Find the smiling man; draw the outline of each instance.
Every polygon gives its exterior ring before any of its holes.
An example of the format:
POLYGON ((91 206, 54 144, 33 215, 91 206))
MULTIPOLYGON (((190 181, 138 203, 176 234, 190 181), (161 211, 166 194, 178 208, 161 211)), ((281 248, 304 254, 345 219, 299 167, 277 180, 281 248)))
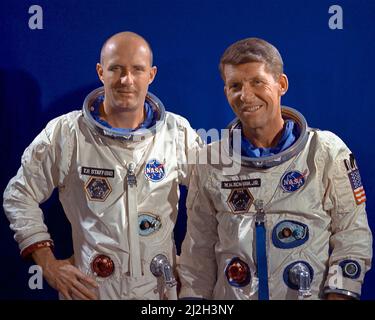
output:
POLYGON ((176 297, 176 282, 173 275, 176 260, 173 231, 177 215, 179 195, 179 184, 187 185, 190 177, 189 152, 194 153, 201 141, 186 119, 166 111, 160 100, 147 90, 158 72, 153 63, 151 47, 141 36, 131 32, 121 32, 108 39, 102 47, 100 61, 97 65, 97 73, 104 86, 93 91, 85 99, 82 111, 74 111, 52 120, 24 152, 21 167, 4 192, 4 210, 10 222, 23 257, 32 257, 36 263, 42 267, 44 277, 51 286, 59 291, 61 298, 70 299, 159 299, 176 297), (59 190, 59 197, 67 217, 72 225, 74 257, 64 260, 57 260, 52 252, 53 242, 45 224, 39 204, 47 200, 56 186, 59 190), (164 282, 156 278, 164 275, 164 282))
POLYGON ((248 38, 232 44, 224 53, 220 62, 220 69, 224 84, 224 91, 228 101, 237 117, 228 127, 230 141, 215 142, 202 151, 202 157, 218 150, 225 151, 211 158, 221 160, 220 164, 198 164, 193 171, 187 200, 188 214, 187 234, 182 246, 179 269, 181 284, 180 298, 226 299, 359 299, 366 270, 370 270, 372 254, 372 236, 368 225, 365 207, 366 198, 355 159, 348 147, 334 133, 309 128, 303 116, 294 109, 281 106, 281 98, 288 90, 288 78, 283 72, 283 62, 277 48, 262 39, 248 38), (227 170, 231 162, 240 162, 240 172, 234 174, 227 170), (241 131, 241 145, 237 146, 233 137, 236 129, 241 131))
POLYGON ((225 84, 224 91, 229 103, 240 120, 242 124, 244 138, 252 142, 259 147, 265 148, 276 145, 278 143, 284 123, 281 113, 280 102, 280 95, 284 94, 288 87, 288 81, 285 74, 280 74, 275 77, 272 73, 268 72, 266 65, 261 62, 255 62, 238 65, 233 65, 229 64, 225 66, 225 84))

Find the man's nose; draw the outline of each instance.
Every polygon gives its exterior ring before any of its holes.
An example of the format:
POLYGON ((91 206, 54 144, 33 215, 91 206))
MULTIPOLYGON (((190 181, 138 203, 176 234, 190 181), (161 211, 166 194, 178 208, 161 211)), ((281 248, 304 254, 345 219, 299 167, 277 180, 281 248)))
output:
POLYGON ((127 72, 123 74, 122 73, 121 80, 121 84, 126 85, 132 85, 134 82, 134 78, 132 74, 130 73, 132 72, 127 72))
POLYGON ((245 83, 242 87, 241 94, 241 101, 245 103, 253 101, 255 97, 254 93, 250 85, 245 83))

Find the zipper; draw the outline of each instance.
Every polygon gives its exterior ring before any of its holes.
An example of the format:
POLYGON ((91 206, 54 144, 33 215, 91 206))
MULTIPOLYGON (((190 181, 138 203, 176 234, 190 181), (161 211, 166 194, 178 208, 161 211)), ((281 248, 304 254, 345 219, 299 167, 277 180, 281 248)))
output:
POLYGON ((133 162, 131 162, 127 164, 127 176, 126 174, 127 182, 128 186, 133 187, 133 186, 137 186, 137 180, 135 174, 135 163, 133 162))
POLYGON ((264 225, 265 221, 264 200, 258 199, 254 201, 254 205, 256 210, 255 223, 257 225, 264 225))

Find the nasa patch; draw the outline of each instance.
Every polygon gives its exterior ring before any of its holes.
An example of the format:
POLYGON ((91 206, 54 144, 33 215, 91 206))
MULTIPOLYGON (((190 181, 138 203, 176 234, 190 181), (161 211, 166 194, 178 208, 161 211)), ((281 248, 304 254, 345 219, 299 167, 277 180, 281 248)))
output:
POLYGON ((165 176, 165 169, 164 164, 160 162, 156 159, 153 159, 148 161, 145 167, 144 173, 146 178, 151 181, 156 182, 158 182, 162 180, 165 176))
POLYGON ((283 190, 290 193, 295 191, 301 188, 305 183, 305 178, 306 174, 304 174, 298 171, 288 171, 290 172, 285 173, 281 179, 280 185, 283 190))

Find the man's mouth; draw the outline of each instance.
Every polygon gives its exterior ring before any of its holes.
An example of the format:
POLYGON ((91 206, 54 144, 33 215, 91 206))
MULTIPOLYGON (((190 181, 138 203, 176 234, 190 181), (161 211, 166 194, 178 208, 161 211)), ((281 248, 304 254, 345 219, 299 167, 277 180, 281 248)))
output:
POLYGON ((259 110, 263 105, 255 105, 251 106, 245 106, 241 108, 241 111, 244 112, 255 112, 259 110))
POLYGON ((115 91, 119 92, 117 93, 124 94, 133 94, 136 92, 133 90, 127 90, 123 89, 119 89, 115 91))

